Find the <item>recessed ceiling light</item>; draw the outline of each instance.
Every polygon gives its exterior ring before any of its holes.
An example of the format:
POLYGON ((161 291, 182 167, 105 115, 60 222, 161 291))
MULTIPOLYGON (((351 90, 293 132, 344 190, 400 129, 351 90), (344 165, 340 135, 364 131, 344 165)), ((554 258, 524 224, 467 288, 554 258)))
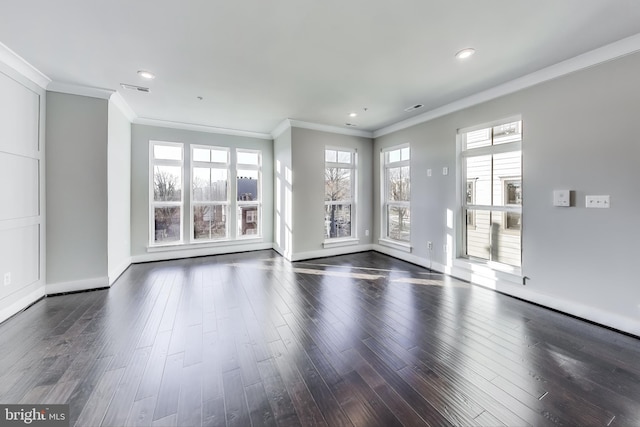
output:
POLYGON ((475 49, 471 48, 465 48, 456 53, 455 56, 458 59, 464 59, 468 58, 474 54, 475 53, 475 49))
POLYGON ((356 117, 358 114, 354 112, 351 112, 349 115, 349 117, 356 117))
POLYGON ((151 80, 155 78, 155 74, 151 73, 153 72, 142 70, 140 70, 137 72, 139 76, 146 79, 151 80))

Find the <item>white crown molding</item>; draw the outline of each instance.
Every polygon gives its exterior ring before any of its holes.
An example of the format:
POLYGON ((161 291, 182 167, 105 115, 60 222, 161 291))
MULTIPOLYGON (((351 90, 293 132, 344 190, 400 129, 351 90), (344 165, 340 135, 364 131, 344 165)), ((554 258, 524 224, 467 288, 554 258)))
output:
POLYGON ((43 89, 46 89, 47 85, 51 82, 51 79, 41 72, 12 50, 2 43, 0 41, 0 61, 8 66, 43 89))
POLYGON ((372 136, 376 138, 426 122, 442 116, 492 100, 565 75, 603 63, 614 59, 640 51, 640 34, 637 34, 585 53, 497 86, 413 117, 374 131, 372 136))
POLYGON ((137 117, 136 113, 133 110, 119 92, 115 92, 109 99, 125 116, 129 121, 129 122, 133 122, 137 117))
POLYGON ((284 119, 278 126, 272 130, 271 135, 274 140, 284 133, 287 130, 291 128, 291 124, 289 119, 284 119))
POLYGON ((271 134, 239 130, 222 128, 204 125, 185 123, 138 117, 133 120, 133 123, 138 124, 161 127, 184 130, 188 130, 195 131, 236 136, 248 137, 260 139, 273 140, 271 134))
POLYGON ((297 120, 289 119, 290 126, 294 127, 327 132, 337 134, 369 138, 373 138, 373 133, 369 131, 360 130, 352 129, 347 129, 336 126, 327 125, 319 124, 297 120))
POLYGON ((46 87, 47 91, 48 91, 96 98, 108 100, 115 92, 115 90, 109 89, 92 87, 53 81, 46 87))

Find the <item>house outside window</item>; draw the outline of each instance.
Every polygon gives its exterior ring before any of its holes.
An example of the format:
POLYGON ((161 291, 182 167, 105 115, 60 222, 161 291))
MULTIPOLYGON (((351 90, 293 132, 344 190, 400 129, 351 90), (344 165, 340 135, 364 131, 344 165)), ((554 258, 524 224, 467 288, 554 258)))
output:
POLYGON ((177 143, 151 141, 150 146, 150 242, 150 246, 182 243, 183 239, 182 229, 184 209, 183 178, 183 144, 177 143))
POLYGON ((385 239, 408 244, 410 241, 411 219, 410 198, 410 147, 407 145, 402 145, 385 150, 382 154, 384 167, 382 176, 384 193, 382 218, 383 218, 383 235, 385 239))
POLYGON ((237 214, 237 233, 238 237, 255 237, 261 234, 259 218, 261 214, 261 157, 261 152, 256 150, 242 150, 238 149, 236 152, 236 192, 237 214))
POLYGON ((471 259, 495 262, 515 267, 521 267, 522 194, 522 121, 517 118, 502 122, 461 130, 461 155, 463 191, 462 216, 467 219, 463 225, 463 247, 462 256, 471 259))
POLYGON ((326 147, 325 152, 325 224, 325 240, 354 237, 355 231, 355 215, 356 193, 355 189, 356 165, 356 151, 351 149, 326 147))

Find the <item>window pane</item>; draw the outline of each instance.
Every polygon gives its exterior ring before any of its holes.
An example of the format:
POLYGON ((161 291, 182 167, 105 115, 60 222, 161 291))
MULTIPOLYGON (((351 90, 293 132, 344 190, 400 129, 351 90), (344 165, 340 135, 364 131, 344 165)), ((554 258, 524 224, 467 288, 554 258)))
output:
POLYGON ((161 242, 174 242, 180 240, 181 207, 156 207, 154 210, 154 242, 158 243, 161 242))
POLYGON ((493 204, 497 206, 502 206, 506 204, 521 204, 522 197, 521 188, 521 151, 517 151, 507 153, 497 154, 493 156, 493 173, 494 177, 493 182, 493 204), (511 199, 511 203, 509 203, 509 196, 511 199))
POLYGON ((212 149, 211 152, 211 162, 218 163, 228 163, 228 150, 222 150, 212 149))
POLYGON ((341 201, 350 200, 352 196, 351 169, 337 168, 325 168, 325 201, 341 201))
POLYGON ((194 218, 194 239, 199 240, 206 240, 226 237, 226 207, 222 205, 208 205, 204 206, 193 206, 194 218))
POLYGON ((209 168, 193 168, 193 201, 227 201, 227 190, 228 186, 227 171, 226 169, 209 168))
POLYGON ((335 150, 325 150, 325 161, 328 162, 336 163, 337 161, 337 151, 335 150))
POLYGON ((387 200, 392 201, 409 201, 410 195, 410 166, 402 166, 404 167, 390 168, 387 169, 387 200))
POLYGON ((519 141, 522 139, 521 126, 521 121, 516 121, 518 122, 514 122, 493 127, 493 144, 496 145, 510 142, 519 141))
POLYGON ((387 152, 387 163, 397 162, 401 160, 401 149, 396 149, 398 150, 394 150, 387 152))
POLYGON ((405 207, 389 206, 388 209, 388 234, 387 232, 388 237, 392 239, 406 242, 410 242, 410 209, 405 207))
POLYGON ((155 144, 153 148, 154 158, 161 160, 182 160, 182 147, 156 144, 155 144))
POLYGON ((492 181, 491 176, 492 156, 489 155, 482 156, 468 157, 465 159, 466 167, 466 172, 467 182, 473 182, 474 186, 473 203, 477 205, 491 205, 492 201, 491 186, 492 181))
POLYGON ((402 161, 409 160, 410 158, 410 151, 409 147, 406 147, 401 149, 401 159, 402 161))
POLYGON ((254 152, 238 151, 237 154, 237 163, 240 164, 255 165, 259 165, 259 159, 258 152, 254 152))
POLYGON ((182 182, 182 170, 180 166, 154 166, 154 201, 182 201, 182 190, 181 186, 182 182))
POLYGON ((237 201, 257 201, 259 188, 258 181, 258 170, 237 170, 237 201))
POLYGON ((194 148, 193 151, 193 159, 191 160, 198 162, 209 162, 211 161, 210 156, 210 150, 208 149, 204 149, 194 148))
POLYGON ((351 237, 351 204, 334 204, 330 205, 325 205, 325 238, 332 238, 351 237))
POLYGON ((352 153, 351 152, 339 151, 338 152, 338 163, 351 163, 351 157, 352 153))
POLYGON ((259 235, 259 209, 257 205, 243 205, 238 208, 238 234, 241 236, 255 235, 259 235))
POLYGON ((467 227, 467 255, 519 267, 521 262, 521 214, 517 212, 502 212, 483 210, 467 211, 467 217, 473 215, 475 222, 474 227, 467 227))
POLYGON ((489 260, 490 258, 490 245, 491 223, 491 218, 490 211, 486 210, 465 210, 467 219, 466 236, 466 247, 468 256, 489 260), (469 225, 470 220, 474 223, 469 225))
POLYGON ((475 130, 477 131, 468 132, 463 135, 464 141, 464 149, 472 149, 491 145, 491 128, 484 128, 486 129, 475 130))

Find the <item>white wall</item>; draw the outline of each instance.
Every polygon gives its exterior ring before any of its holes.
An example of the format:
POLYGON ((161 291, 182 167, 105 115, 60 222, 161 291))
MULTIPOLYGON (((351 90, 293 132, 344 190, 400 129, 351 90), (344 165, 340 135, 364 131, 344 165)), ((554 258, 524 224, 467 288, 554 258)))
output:
POLYGON ((292 258, 296 260, 368 250, 372 241, 371 233, 366 237, 366 230, 371 231, 373 221, 371 211, 373 187, 372 178, 372 161, 373 144, 371 139, 367 138, 293 127, 291 133, 293 176, 293 222, 296 226, 293 236, 293 253, 292 258), (357 244, 353 246, 323 248, 325 229, 324 202, 324 151, 326 146, 351 148, 357 150, 358 158, 357 195, 358 193, 356 228, 357 244))
MULTIPOLYGON (((411 255, 378 246, 378 250, 424 265, 429 263, 426 241, 434 241, 433 265, 437 268, 510 294, 640 336, 640 289, 634 264, 640 224, 637 220, 640 209, 638 165, 640 158, 640 141, 637 130, 637 121, 640 114, 640 91, 637 77, 640 72, 640 54, 634 54, 587 69, 403 130, 377 138, 374 150, 407 142, 411 143, 412 216, 411 255), (477 275, 454 261, 454 252, 461 250, 455 238, 461 223, 458 201, 456 146, 456 130, 508 117, 521 113, 523 122, 523 192, 522 275, 530 278, 525 286, 506 280, 506 276, 490 279, 477 275), (568 208, 552 207, 552 195, 554 189, 570 189, 576 192, 576 206, 568 208), (611 196, 611 209, 586 209, 584 199, 587 194, 594 195, 607 194, 611 196), (448 227, 448 212, 453 213, 455 221, 448 227), (452 172, 446 176, 441 175, 445 165, 452 172), (449 242, 450 253, 446 254, 442 247, 449 242), (434 170, 432 178, 426 175, 427 168, 434 170)), ((377 239, 380 231, 380 197, 377 189, 374 198, 374 222, 377 239)), ((379 159, 375 158, 374 181, 379 185, 379 159)))
MULTIPOLYGON (((270 248, 273 244, 273 180, 273 141, 243 136, 235 136, 136 124, 132 124, 131 216, 131 250, 133 262, 138 262, 189 257, 270 248), (190 164, 189 144, 220 146, 258 150, 262 151, 263 197, 262 239, 230 242, 203 243, 164 248, 148 248, 149 244, 149 144, 149 140, 160 141, 179 142, 185 144, 185 168, 190 164)), ((185 211, 183 233, 185 237, 192 233, 189 227, 189 213, 185 211)), ((190 188, 185 184, 185 189, 190 188)), ((187 199, 185 194, 185 204, 187 199)))
POLYGON ((107 174, 108 178, 108 267, 109 282, 110 286, 131 263, 131 247, 130 243, 131 229, 131 125, 128 119, 120 110, 113 101, 109 101, 108 106, 107 174))
POLYGON ((46 196, 47 200, 47 294, 108 286, 107 257, 107 223, 108 209, 107 160, 108 100, 51 92, 47 92, 47 128, 46 132, 47 146, 46 196))
POLYGON ((44 282, 45 267, 44 246, 45 221, 44 198, 44 139, 45 91, 29 80, 0 61, 0 181, 2 188, 0 206, 0 323, 45 295, 44 282), (5 284, 5 274, 9 275, 9 283, 5 284))
POLYGON ((274 249, 287 259, 291 260, 293 249, 293 224, 292 207, 293 189, 291 180, 292 174, 292 151, 291 138, 292 130, 289 128, 274 139, 274 159, 275 163, 274 168, 274 249))

